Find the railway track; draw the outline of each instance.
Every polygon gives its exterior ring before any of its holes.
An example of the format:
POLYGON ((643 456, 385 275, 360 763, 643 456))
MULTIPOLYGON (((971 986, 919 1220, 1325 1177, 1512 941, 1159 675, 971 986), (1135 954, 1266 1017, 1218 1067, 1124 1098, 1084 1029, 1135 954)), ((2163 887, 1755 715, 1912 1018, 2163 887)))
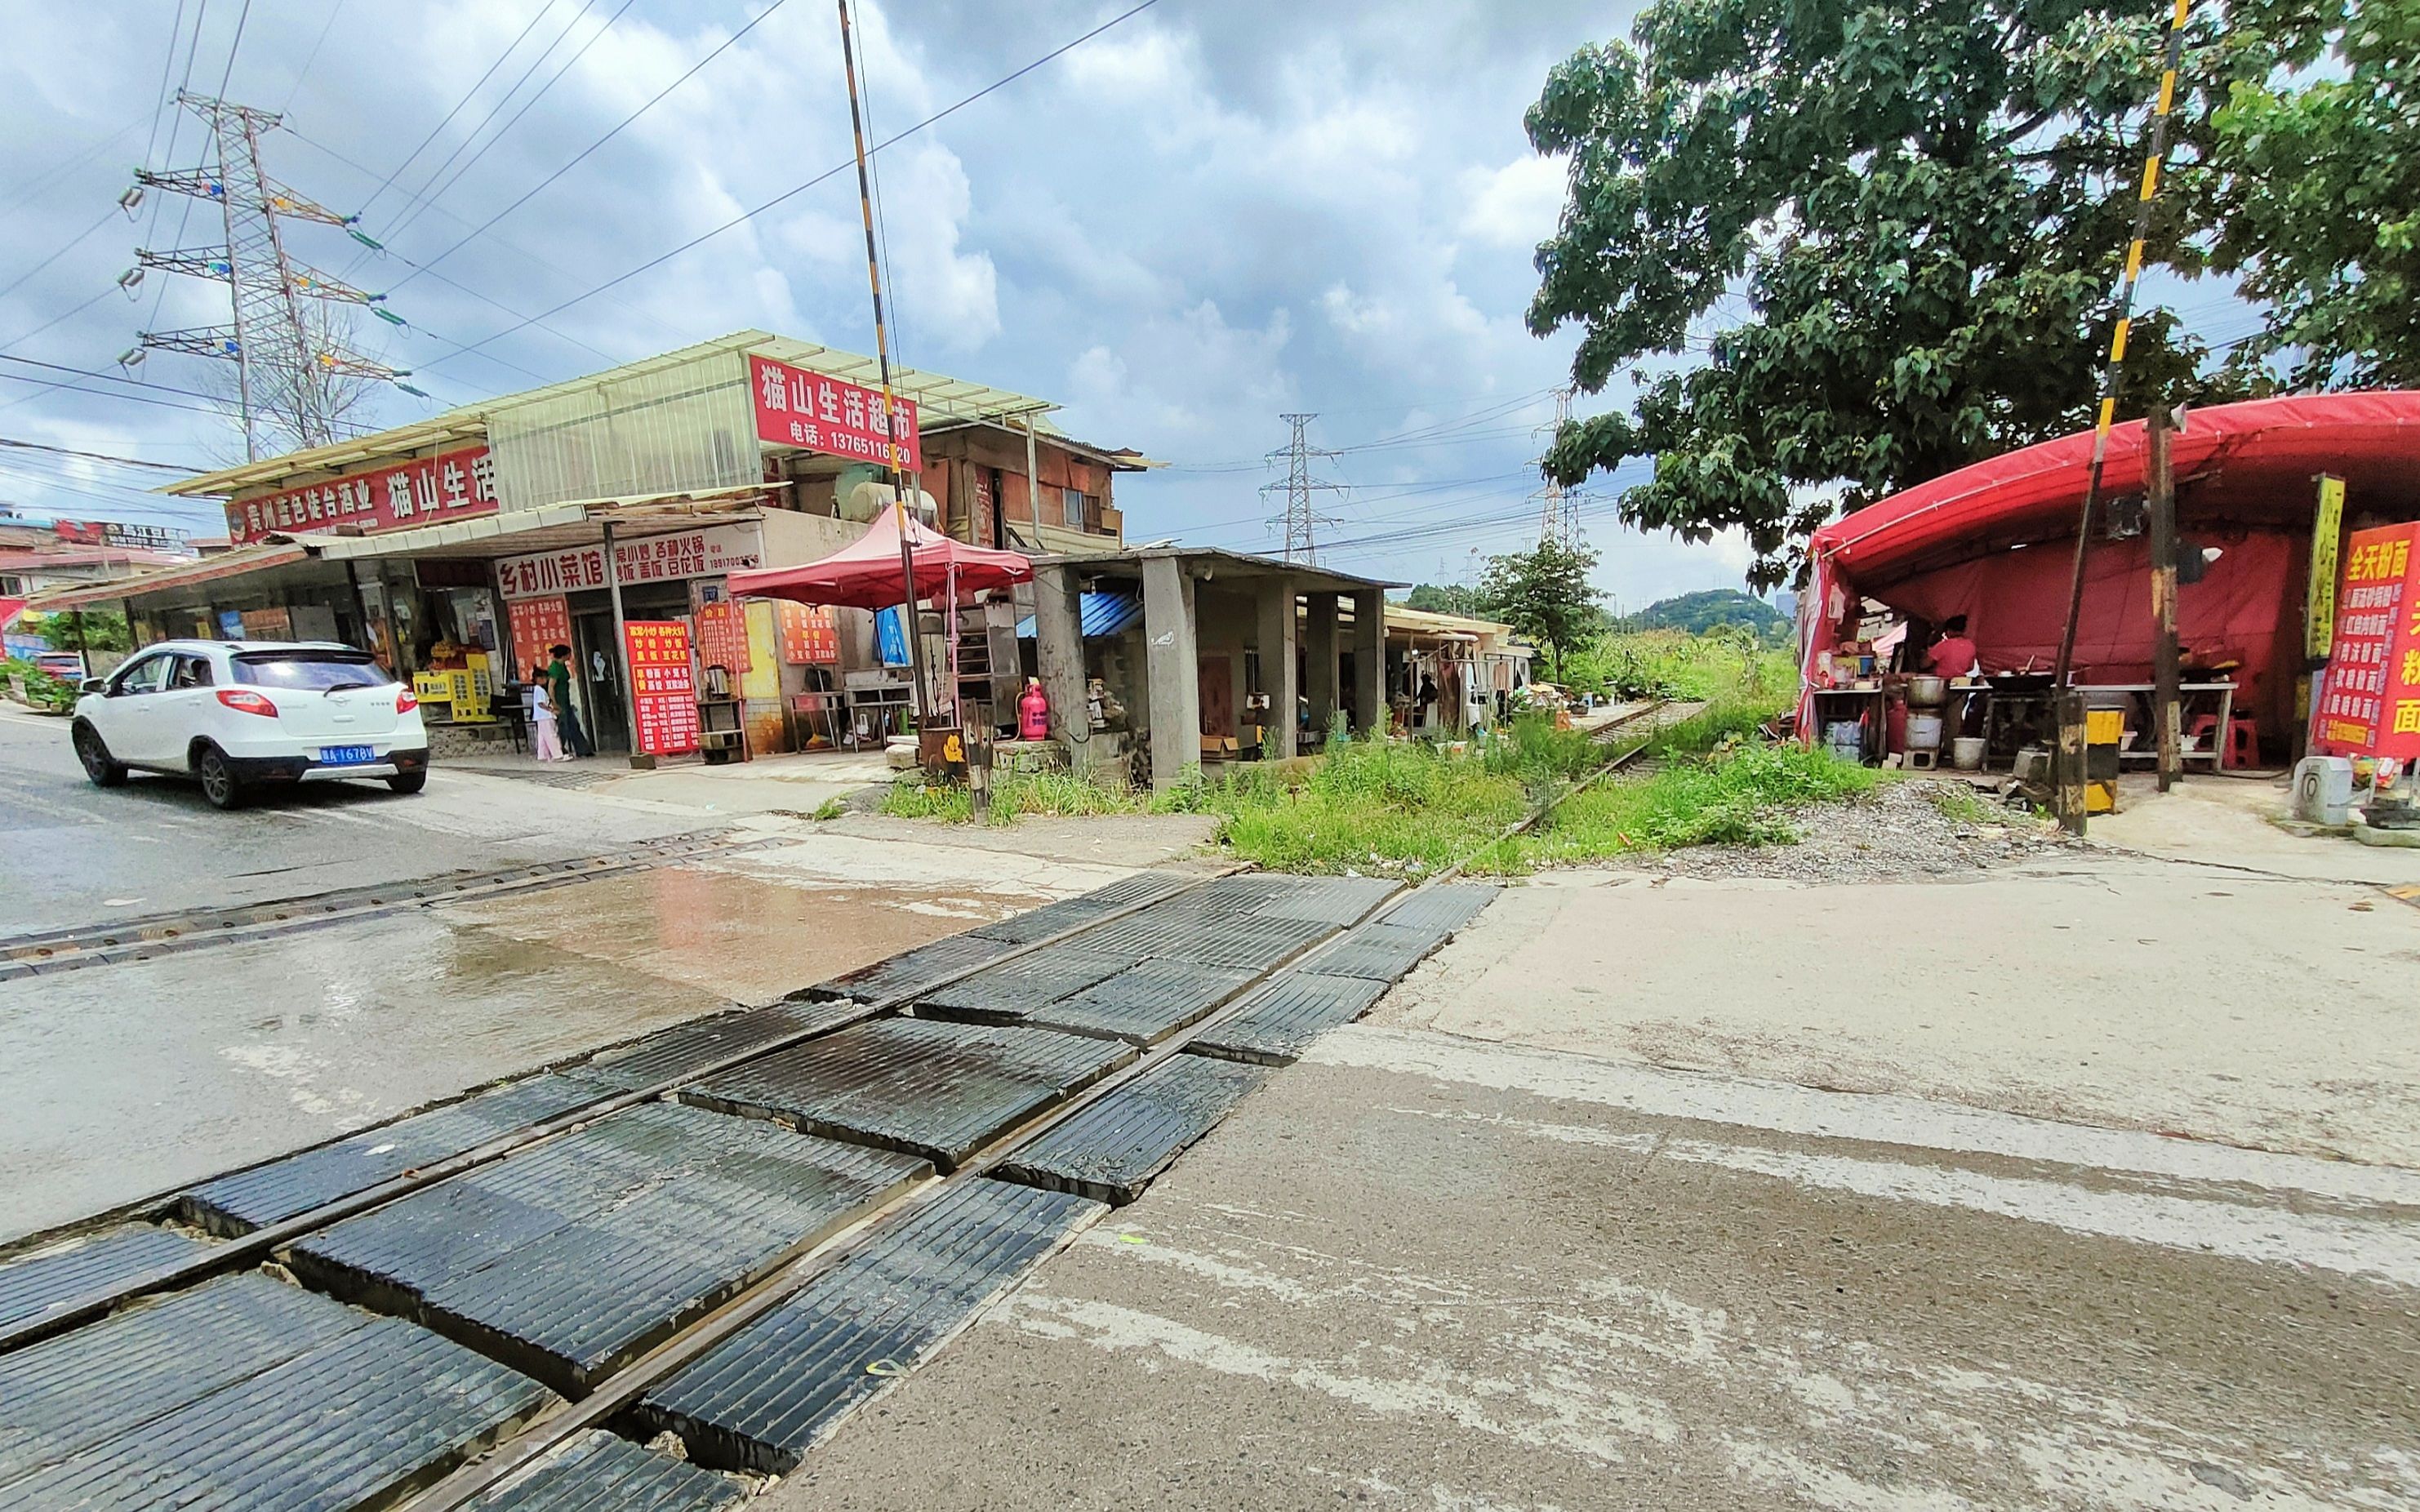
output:
MULTIPOLYGON (((88 1422, 77 1448, 28 1462, 0 1425, 0 1508, 51 1505, 66 1486, 152 1485, 185 1431, 208 1441, 194 1473, 258 1490, 227 1504, 277 1504, 287 1491, 312 1504, 448 1508, 596 1504, 597 1488, 659 1484, 710 1507, 728 1482, 696 1467, 778 1473, 1080 1228, 1136 1194, 1275 1066, 1290 1062, 1323 1029, 1357 1016, 1494 899, 1454 869, 1411 890, 1373 879, 1149 873, 926 947, 766 1007, 681 1026, 502 1089, 189 1188, 63 1254, 0 1265, 0 1387, 88 1422), (328 1499, 322 1456, 280 1457, 232 1386, 101 1439, 124 1400, 88 1400, 64 1369, 116 1382, 119 1354, 163 1346, 209 1304, 298 1305, 264 1265, 302 1280, 317 1326, 384 1332, 377 1358, 419 1360, 405 1376, 371 1375, 426 1445, 351 1471, 360 1491, 328 1499), (685 1290, 616 1286, 630 1267, 711 1244, 760 1218, 791 1241, 738 1256, 685 1290), (617 1215, 702 1180, 711 1188, 695 1212, 665 1205, 637 1227, 545 1225, 530 1216, 583 1181, 617 1215), (678 1170, 613 1187, 615 1162, 644 1159, 678 1170), (721 1179, 727 1169, 782 1169, 778 1192, 721 1179), (442 1424, 413 1391, 423 1377, 446 1381, 442 1424), (666 1429, 681 1438, 690 1465, 639 1447, 666 1429), (720 1228, 682 1226, 710 1209, 720 1228)), ((1538 804, 1502 841, 1638 753, 1642 743, 1538 804)), ((1663 709, 1659 703, 1595 733, 1606 744, 1663 709)), ((323 1410, 300 1396, 249 1409, 274 1415, 323 1410)))

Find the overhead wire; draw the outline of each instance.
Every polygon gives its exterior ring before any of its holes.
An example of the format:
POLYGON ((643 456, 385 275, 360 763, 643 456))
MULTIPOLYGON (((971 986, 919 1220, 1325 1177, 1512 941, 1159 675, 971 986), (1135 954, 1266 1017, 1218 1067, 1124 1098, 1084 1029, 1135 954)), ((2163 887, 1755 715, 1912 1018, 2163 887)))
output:
POLYGON ((132 468, 163 471, 183 474, 191 470, 174 464, 85 451, 12 438, 0 437, 0 449, 32 451, 64 457, 132 468))
POLYGON ((539 22, 553 9, 559 0, 545 0, 521 30, 446 114, 396 167, 382 177, 356 212, 365 216, 395 181, 471 102, 478 92, 535 28, 539 22))
MULTIPOLYGON (((754 16, 638 108, 500 210, 437 255, 414 265, 414 271, 394 285, 389 292, 402 287, 483 234, 559 179, 653 108, 785 5, 788 0, 771 0, 754 16)), ((566 69, 579 59, 576 54, 566 69)))
MULTIPOLYGON (((423 363, 424 367, 473 351, 617 286, 768 211, 814 187, 853 168, 854 157, 808 178, 767 201, 605 282, 564 301, 532 317, 470 344, 458 346, 423 363)), ((1158 0, 1144 0, 1022 67, 906 129, 870 149, 876 153, 923 131, 1032 72, 1157 4, 1158 0)))
POLYGON ((326 20, 314 44, 296 70, 294 85, 279 106, 278 113, 281 116, 288 110, 308 77, 310 68, 322 49, 346 0, 331 0, 326 20))

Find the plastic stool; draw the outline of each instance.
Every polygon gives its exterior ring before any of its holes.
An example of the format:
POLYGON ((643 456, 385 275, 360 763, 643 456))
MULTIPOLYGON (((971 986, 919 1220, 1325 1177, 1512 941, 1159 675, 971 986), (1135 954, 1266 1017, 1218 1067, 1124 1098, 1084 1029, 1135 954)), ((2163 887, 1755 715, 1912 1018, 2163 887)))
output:
MULTIPOLYGON (((2217 749, 2216 766, 2221 770, 2239 767, 2250 768, 2258 766, 2258 754, 2257 720, 2249 717, 2235 716, 2230 718, 2226 747, 2217 749)), ((2189 741, 2196 742, 2206 737, 2216 741, 2218 719, 2216 715, 2200 715, 2193 720, 2186 733, 2189 741)))

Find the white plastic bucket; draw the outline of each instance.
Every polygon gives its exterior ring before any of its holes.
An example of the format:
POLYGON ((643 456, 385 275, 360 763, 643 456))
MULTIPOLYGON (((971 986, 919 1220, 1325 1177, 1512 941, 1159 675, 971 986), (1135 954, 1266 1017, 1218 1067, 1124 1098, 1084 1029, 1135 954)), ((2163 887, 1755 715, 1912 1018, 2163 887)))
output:
POLYGON ((1911 714, 1906 722, 1906 745, 1910 750, 1933 750, 1939 748, 1943 733, 1943 718, 1936 715, 1918 715, 1911 714))
POLYGON ((1983 737, 1959 736, 1952 740, 1952 762, 1955 769, 1966 771, 1978 770, 1981 767, 1985 751, 1985 741, 1983 737))

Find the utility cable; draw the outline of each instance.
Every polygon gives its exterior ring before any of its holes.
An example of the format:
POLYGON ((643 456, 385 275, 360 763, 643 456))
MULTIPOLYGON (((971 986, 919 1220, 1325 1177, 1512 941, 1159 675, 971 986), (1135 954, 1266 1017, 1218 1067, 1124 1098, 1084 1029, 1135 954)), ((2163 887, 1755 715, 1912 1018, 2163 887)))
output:
POLYGON ((414 265, 414 271, 391 286, 390 293, 404 286, 489 230, 564 176, 649 111, 786 4, 788 0, 772 0, 757 14, 633 112, 516 199, 436 255, 414 265))
POLYGON ((558 0, 545 0, 522 29, 438 123, 392 171, 385 175, 360 207, 359 214, 365 214, 395 181, 470 103, 478 92, 519 47, 545 16, 552 10, 558 0))
MULTIPOLYGON (((480 348, 627 282, 769 210, 825 181, 854 169, 854 157, 798 184, 771 199, 606 282, 566 300, 539 314, 472 344, 457 347, 421 364, 426 367, 480 348)), ((921 131, 1021 78, 1157 4, 1158 0, 1142 1, 1028 64, 908 128, 869 150, 875 154, 921 131)))

